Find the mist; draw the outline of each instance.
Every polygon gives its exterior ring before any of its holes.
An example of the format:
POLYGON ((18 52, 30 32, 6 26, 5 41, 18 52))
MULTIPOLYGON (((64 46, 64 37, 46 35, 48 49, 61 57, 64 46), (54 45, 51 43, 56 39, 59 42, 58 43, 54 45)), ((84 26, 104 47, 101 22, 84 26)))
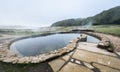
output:
POLYGON ((21 26, 38 27, 42 27, 49 26, 53 23, 57 21, 64 20, 64 19, 77 18, 85 18, 91 16, 93 16, 103 11, 104 10, 106 10, 116 6, 119 6, 120 4, 119 0, 87 0, 18 0, 0 0, 0 26, 21 26))

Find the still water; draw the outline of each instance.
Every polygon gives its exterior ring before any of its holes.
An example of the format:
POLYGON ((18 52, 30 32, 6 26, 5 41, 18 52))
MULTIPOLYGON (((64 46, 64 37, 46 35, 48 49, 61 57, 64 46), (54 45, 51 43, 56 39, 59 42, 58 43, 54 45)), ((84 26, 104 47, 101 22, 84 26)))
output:
MULTIPOLYGON (((65 47, 69 42, 71 40, 75 38, 80 36, 80 34, 78 33, 66 33, 64 34, 54 34, 45 36, 33 37, 28 38, 19 40, 14 42, 10 45, 10 50, 15 52, 15 53, 19 54, 23 56, 34 56, 39 54, 46 53, 50 51, 51 51, 65 47)), ((99 41, 98 39, 91 36, 88 36, 87 41, 90 42, 99 42, 99 41)))

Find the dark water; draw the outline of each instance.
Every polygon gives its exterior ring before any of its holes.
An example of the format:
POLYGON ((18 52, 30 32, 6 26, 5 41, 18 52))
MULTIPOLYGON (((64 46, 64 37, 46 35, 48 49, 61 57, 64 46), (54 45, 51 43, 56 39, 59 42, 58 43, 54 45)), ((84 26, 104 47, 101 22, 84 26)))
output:
MULTIPOLYGON (((45 36, 35 37, 28 38, 20 40, 17 41, 11 44, 10 49, 10 50, 15 52, 16 53, 20 54, 24 56, 33 56, 44 53, 55 50, 61 48, 65 47, 68 43, 69 41, 75 38, 80 36, 80 34, 71 33, 67 33, 65 34, 54 34, 45 36)), ((99 42, 99 40, 93 37, 89 36, 88 35, 88 40, 86 41, 91 42, 99 42)))

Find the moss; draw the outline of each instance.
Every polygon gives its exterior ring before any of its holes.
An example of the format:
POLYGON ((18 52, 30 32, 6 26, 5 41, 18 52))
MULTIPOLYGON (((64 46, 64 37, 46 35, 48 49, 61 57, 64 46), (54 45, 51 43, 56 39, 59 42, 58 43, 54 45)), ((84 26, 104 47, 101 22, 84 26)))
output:
POLYGON ((108 48, 106 49, 110 52, 113 52, 114 50, 114 45, 111 43, 110 43, 108 48))

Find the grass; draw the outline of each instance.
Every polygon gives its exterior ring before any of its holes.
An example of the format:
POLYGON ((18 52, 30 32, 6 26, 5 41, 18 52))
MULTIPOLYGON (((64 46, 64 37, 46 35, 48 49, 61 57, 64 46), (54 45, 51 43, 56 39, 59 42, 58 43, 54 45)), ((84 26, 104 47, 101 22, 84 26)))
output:
POLYGON ((50 69, 47 63, 43 63, 31 64, 16 64, 6 63, 0 62, 0 72, 48 72, 52 72, 51 67, 50 69), (47 71, 47 70, 48 70, 49 71, 47 71))
POLYGON ((109 34, 113 35, 118 36, 120 37, 120 26, 94 26, 93 29, 94 27, 95 31, 103 33, 109 34))

